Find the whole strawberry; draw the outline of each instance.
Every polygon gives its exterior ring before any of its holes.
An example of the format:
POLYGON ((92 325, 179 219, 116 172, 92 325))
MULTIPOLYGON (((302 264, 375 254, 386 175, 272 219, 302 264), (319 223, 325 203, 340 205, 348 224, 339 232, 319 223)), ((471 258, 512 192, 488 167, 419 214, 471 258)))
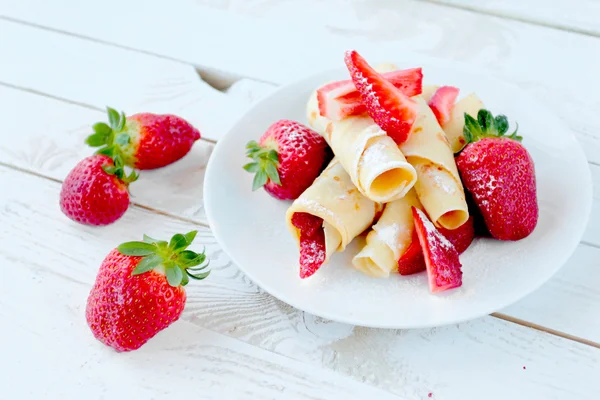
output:
POLYGON ((480 210, 488 230, 494 238, 502 240, 517 240, 527 237, 536 227, 539 213, 537 201, 535 172, 533 160, 528 152, 520 142, 522 138, 515 132, 507 136, 508 126, 507 118, 502 115, 495 117, 487 110, 481 109, 478 113, 477 121, 466 113, 464 132, 467 145, 456 159, 457 166, 465 187, 471 194, 475 203, 480 210))
POLYGON ((137 173, 133 171, 127 176, 122 165, 117 158, 117 166, 110 157, 103 155, 94 155, 84 159, 75 166, 67 176, 63 182, 60 194, 60 206, 63 213, 72 220, 86 225, 107 225, 119 219, 127 210, 130 202, 128 188, 129 183, 137 180, 137 173))
POLYGON ((186 300, 186 293, 183 287, 188 283, 190 278, 200 280, 209 276, 209 271, 201 272, 207 268, 206 258, 203 252, 199 254, 187 249, 195 237, 197 230, 184 234, 175 234, 169 242, 152 239, 144 234, 144 242, 128 242, 111 251, 101 265, 94 285, 87 300, 86 313, 87 322, 94 336, 100 341, 118 351, 129 351, 137 349, 162 330, 166 328, 179 318, 185 306, 186 300))
POLYGON ((200 132, 182 118, 172 115, 160 115, 149 113, 141 113, 126 117, 124 113, 120 114, 112 108, 108 108, 109 125, 102 122, 93 125, 94 133, 86 139, 86 143, 93 147, 101 147, 97 153, 113 157, 120 155, 123 159, 125 165, 142 170, 160 168, 170 164, 184 157, 190 150, 195 141, 200 139, 200 132))
POLYGON ((264 186, 265 190, 274 197, 282 200, 295 199, 312 184, 329 160, 330 156, 329 148, 323 137, 311 129, 297 122, 289 120, 280 120, 269 127, 258 142, 252 141, 247 144, 247 154, 253 161, 243 166, 245 170, 255 174, 253 185, 253 191, 264 186))

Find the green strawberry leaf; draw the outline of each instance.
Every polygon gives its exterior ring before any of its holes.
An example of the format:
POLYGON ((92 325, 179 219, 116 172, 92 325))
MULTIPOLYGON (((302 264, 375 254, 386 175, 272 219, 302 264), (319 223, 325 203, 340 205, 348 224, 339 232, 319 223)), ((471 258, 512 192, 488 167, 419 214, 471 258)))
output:
POLYGON ((158 240, 152 238, 145 234, 143 236, 143 241, 146 243, 153 244, 159 242, 158 240))
POLYGON ((188 245, 188 243, 185 236, 181 234, 177 234, 172 237, 170 242, 169 245, 169 249, 176 253, 180 251, 185 249, 188 245))
POLYGON ((182 279, 180 284, 182 285, 180 286, 186 286, 189 282, 189 276, 186 271, 186 273, 182 273, 182 279))
POLYGON ((115 110, 109 107, 107 107, 109 122, 111 128, 116 131, 119 131, 118 126, 119 128, 119 121, 120 117, 119 113, 115 110))
POLYGON ((132 256, 144 256, 152 254, 156 252, 156 246, 144 242, 134 241, 130 241, 132 242, 127 242, 120 245, 117 248, 119 252, 125 255, 132 256))
POLYGON ((92 147, 98 147, 102 146, 106 144, 106 137, 105 135, 96 133, 91 135, 86 138, 85 143, 92 147))
POLYGON ((490 135, 497 135, 497 130, 495 126, 495 121, 492 113, 484 109, 479 109, 477 116, 477 120, 479 124, 481 131, 485 132, 490 135))
POLYGON ((174 287, 178 287, 181 283, 183 278, 183 274, 181 269, 179 267, 175 266, 171 266, 171 267, 166 268, 166 274, 167 280, 170 286, 174 287))
POLYGON ((266 161, 265 164, 264 169, 269 179, 273 182, 278 185, 281 185, 280 178, 277 169, 275 165, 272 161, 266 161))
POLYGON ((111 175, 115 175, 117 170, 118 169, 114 166, 108 165, 103 165, 102 168, 107 174, 111 175))
POLYGON ((117 131, 122 131, 125 126, 126 122, 126 116, 124 112, 121 112, 120 116, 119 117, 118 127, 117 131))
POLYGON ((93 129, 95 133, 107 137, 112 133, 112 130, 110 126, 103 122, 99 122, 93 125, 93 129))
POLYGON ((260 188, 266 184, 268 179, 267 173, 263 170, 259 170, 256 174, 253 180, 253 185, 252 190, 254 191, 260 188))
POLYGON ((192 244, 192 243, 196 236, 198 232, 199 231, 195 230, 189 232, 184 235, 186 239, 188 245, 192 244))
POLYGON ((206 259, 205 254, 201 253, 199 254, 189 250, 186 250, 181 252, 178 256, 178 264, 182 266, 187 268, 196 266, 202 264, 206 259))
POLYGON ((210 272, 211 271, 209 271, 202 273, 197 274, 193 274, 188 271, 186 271, 188 276, 193 279, 198 280, 202 280, 209 276, 210 272))
POLYGON ((150 254, 142 259, 138 264, 134 270, 133 269, 132 275, 136 275, 144 273, 152 270, 159 265, 164 261, 163 257, 157 254, 150 254))
POLYGON ((506 116, 504 115, 499 115, 495 117, 495 124, 499 135, 501 136, 505 135, 508 130, 509 126, 508 120, 506 116))
POLYGON ((120 133, 120 134, 116 136, 115 141, 116 144, 123 146, 127 145, 130 141, 130 136, 126 133, 120 133))
POLYGON ((112 158, 114 154, 115 148, 112 146, 107 146, 109 147, 102 148, 96 151, 96 154, 105 155, 112 158))
POLYGON ((243 167, 247 172, 254 173, 258 172, 258 171, 260 168, 258 162, 250 162, 243 167))

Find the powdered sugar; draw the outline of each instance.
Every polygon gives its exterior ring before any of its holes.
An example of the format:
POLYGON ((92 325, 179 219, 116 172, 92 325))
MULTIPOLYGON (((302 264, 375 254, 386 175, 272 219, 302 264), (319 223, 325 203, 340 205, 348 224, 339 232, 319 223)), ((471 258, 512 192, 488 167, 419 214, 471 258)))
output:
POLYGON ((377 142, 367 147, 365 150, 359 163, 359 166, 363 166, 365 164, 369 164, 376 163, 382 160, 386 147, 383 143, 377 142))

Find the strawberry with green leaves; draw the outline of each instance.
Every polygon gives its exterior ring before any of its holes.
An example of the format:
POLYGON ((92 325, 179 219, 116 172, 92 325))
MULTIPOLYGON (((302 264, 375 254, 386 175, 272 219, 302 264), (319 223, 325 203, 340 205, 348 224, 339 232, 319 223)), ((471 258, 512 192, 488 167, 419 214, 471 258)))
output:
POLYGON ((124 243, 110 252, 101 265, 95 282, 87 300, 86 313, 87 322, 94 336, 100 341, 118 351, 130 351, 139 348, 159 332, 178 320, 185 306, 186 294, 184 287, 191 279, 202 280, 209 275, 205 254, 188 250, 198 231, 193 231, 184 235, 180 234, 174 235, 169 242, 154 239, 144 235, 144 240, 124 243))
POLYGON ((271 125, 263 135, 258 142, 252 141, 247 144, 247 156, 253 160, 244 166, 244 170, 255 174, 253 182, 253 190, 263 187, 271 196, 282 200, 295 199, 313 183, 329 160, 331 155, 324 138, 311 129, 297 122, 289 120, 280 120, 271 125))
POLYGON ((82 224, 99 226, 110 224, 121 218, 128 208, 130 201, 128 188, 129 184, 138 178, 137 172, 133 171, 127 174, 121 158, 116 156, 114 160, 104 155, 94 155, 84 159, 73 168, 63 182, 60 194, 60 207, 62 212, 71 219, 82 224))
POLYGON ((455 160, 465 188, 470 193, 482 216, 489 231, 494 238, 501 240, 520 240, 531 234, 537 224, 539 211, 537 201, 535 169, 533 159, 521 142, 522 137, 518 135, 516 129, 512 134, 507 134, 509 126, 506 116, 501 115, 494 117, 488 110, 480 109, 476 119, 465 113, 464 136, 467 144, 455 160))
POLYGON ((94 133, 86 139, 86 143, 93 147, 100 147, 97 153, 113 157, 121 157, 125 165, 142 170, 160 168, 168 165, 184 157, 190 150, 195 141, 200 139, 200 132, 182 118, 172 115, 161 115, 149 113, 140 113, 127 117, 123 112, 119 114, 115 109, 107 107, 109 124, 102 122, 93 125, 94 133))

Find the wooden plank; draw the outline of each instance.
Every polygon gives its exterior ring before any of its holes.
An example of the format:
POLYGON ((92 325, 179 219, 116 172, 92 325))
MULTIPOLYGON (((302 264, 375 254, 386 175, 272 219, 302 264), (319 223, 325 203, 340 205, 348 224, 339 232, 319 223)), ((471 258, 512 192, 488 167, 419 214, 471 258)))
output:
POLYGON ((322 320, 282 304, 253 285, 221 252, 207 229, 200 228, 195 248, 206 247, 214 273, 205 281, 188 287, 188 304, 180 322, 160 334, 141 350, 127 354, 116 354, 92 339, 84 322, 84 303, 98 266, 106 253, 118 243, 138 237, 144 232, 159 238, 196 226, 136 208, 130 210, 120 222, 104 228, 83 227, 67 220, 52 200, 58 196, 59 184, 33 176, 0 167, 3 189, 0 193, 0 212, 3 223, 0 238, 5 245, 0 253, 4 274, 0 284, 0 314, 10 328, 0 331, 1 354, 14 361, 9 374, 3 374, 0 382, 15 391, 14 398, 33 395, 28 397, 95 398, 131 395, 146 397, 193 393, 201 398, 210 398, 213 393, 223 393, 222 398, 360 398, 386 398, 382 393, 331 374, 321 368, 331 370, 408 399, 438 398, 459 399, 480 397, 501 398, 593 399, 596 393, 594 378, 600 365, 600 350, 571 341, 490 317, 443 328, 407 331, 367 329, 322 320), (202 328, 224 333, 260 348, 253 348, 202 328), (270 354, 263 350, 270 350, 298 361, 270 354))
POLYGON ((474 11, 533 23, 595 36, 600 36, 600 3, 592 0, 554 0, 550 3, 544 0, 530 0, 525 2, 516 0, 424 0, 436 3, 443 4, 474 11))
MULTIPOLYGON (((281 84, 302 75, 334 65, 341 65, 342 52, 350 47, 360 49, 368 58, 384 60, 406 57, 411 64, 416 64, 427 55, 465 63, 488 70, 516 83, 533 94, 561 116, 577 134, 590 160, 600 165, 600 122, 596 117, 600 104, 594 93, 600 92, 600 81, 588 78, 596 75, 596 65, 600 65, 600 39, 465 11, 434 4, 405 0, 364 5, 361 1, 342 9, 327 2, 287 2, 281 6, 271 4, 265 20, 214 9, 191 0, 182 0, 165 7, 163 2, 156 0, 147 1, 142 8, 136 3, 113 0, 85 5, 85 9, 75 0, 44 1, 40 0, 5 0, 0 6, 0 16, 38 25, 191 63, 211 71, 225 71, 230 75, 244 76, 281 84), (163 26, 167 23, 169 29, 156 29, 157 20, 163 26)), ((250 4, 239 8, 241 13, 256 14, 258 6, 250 4)), ((45 63, 54 57, 46 57, 45 63)))
POLYGON ((221 137, 233 121, 228 117, 240 114, 247 104, 217 90, 200 79, 193 66, 129 50, 106 45, 9 21, 0 20, 0 51, 4 56, 0 68, 0 82, 46 94, 102 110, 108 105, 124 111, 129 115, 139 112, 173 113, 187 119, 199 129, 204 138, 215 140, 221 137), (33 51, 22 51, 25 49, 37 49, 33 51))

